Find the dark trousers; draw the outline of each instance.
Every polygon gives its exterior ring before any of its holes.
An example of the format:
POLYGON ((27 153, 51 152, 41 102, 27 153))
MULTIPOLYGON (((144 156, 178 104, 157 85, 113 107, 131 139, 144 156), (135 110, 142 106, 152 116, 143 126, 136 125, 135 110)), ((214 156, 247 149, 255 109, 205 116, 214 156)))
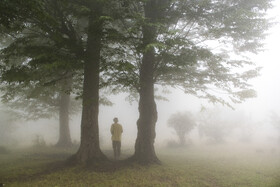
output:
POLYGON ((120 157, 121 149, 121 142, 119 141, 114 141, 112 142, 114 153, 114 158, 116 159, 120 157))

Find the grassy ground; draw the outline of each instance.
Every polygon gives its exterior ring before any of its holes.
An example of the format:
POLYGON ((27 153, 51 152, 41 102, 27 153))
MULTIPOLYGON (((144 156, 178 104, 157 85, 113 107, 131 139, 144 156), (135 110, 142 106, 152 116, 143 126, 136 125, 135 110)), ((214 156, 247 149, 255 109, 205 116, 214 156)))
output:
MULTIPOLYGON (((243 151, 243 152, 232 150, 230 151, 216 148, 212 149, 202 149, 200 148, 161 150, 157 153, 163 165, 146 166, 132 165, 124 167, 114 162, 114 169, 95 171, 80 166, 76 167, 61 167, 62 161, 69 157, 73 151, 61 151, 51 148, 44 150, 34 150, 14 151, 10 153, 0 154, 0 183, 5 183, 5 186, 64 186, 114 186, 119 187, 150 186, 167 186, 222 187, 245 187, 249 186, 254 187, 280 187, 280 156, 279 152, 265 152, 243 151)), ((110 151, 107 155, 111 155, 110 151)))

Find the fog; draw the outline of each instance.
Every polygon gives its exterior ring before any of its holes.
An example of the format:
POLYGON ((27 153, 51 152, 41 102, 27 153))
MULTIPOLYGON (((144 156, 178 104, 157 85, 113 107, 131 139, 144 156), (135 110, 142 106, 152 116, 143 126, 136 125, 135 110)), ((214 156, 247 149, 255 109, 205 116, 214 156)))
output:
MULTIPOLYGON (((280 68, 279 60, 280 56, 278 47, 280 39, 280 25, 278 24, 270 29, 266 40, 265 51, 252 57, 257 62, 256 64, 263 67, 261 75, 250 82, 257 91, 258 95, 256 98, 250 99, 241 104, 232 104, 234 109, 218 104, 214 105, 209 103, 205 100, 199 99, 193 96, 187 95, 180 90, 170 88, 170 94, 164 95, 169 101, 157 101, 158 119, 156 126, 156 138, 155 142, 156 148, 166 147, 169 141, 177 141, 178 138, 174 130, 167 125, 167 121, 171 115, 177 112, 183 112, 187 111, 192 113, 198 124, 199 122, 198 116, 203 107, 210 111, 215 111, 212 117, 218 124, 220 129, 229 129, 224 138, 224 141, 215 145, 231 145, 250 146, 255 149, 265 149, 263 145, 269 145, 269 149, 279 149, 280 141, 280 125, 273 116, 280 116, 280 89, 279 84, 280 76, 279 72, 280 68)), ((114 104, 113 106, 100 106, 99 119, 100 137, 102 149, 111 149, 111 142, 110 127, 113 122, 112 119, 117 116, 120 122, 123 126, 124 132, 122 138, 122 145, 128 149, 133 150, 137 132, 136 122, 138 118, 138 103, 135 101, 130 103, 126 100, 127 94, 110 95, 109 98, 114 104)), ((6 133, 5 138, 1 137, 1 145, 17 147, 26 146, 30 146, 39 135, 48 145, 52 145, 56 143, 58 139, 58 129, 59 131, 58 119, 55 118, 47 120, 30 121, 16 120, 8 131, 3 122, 1 122, 1 134, 6 133)), ((213 145, 206 135, 202 135, 199 131, 199 124, 184 137, 190 141, 186 147, 213 145)), ((79 142, 80 138, 80 129, 81 117, 80 113, 71 117, 70 126, 71 137, 73 142, 79 142)), ((279 21, 280 3, 278 2, 277 6, 270 12, 271 17, 275 17, 279 21)), ((5 111, 5 106, 1 105, 2 111, 5 111)))
MULTIPOLYGON (((239 146, 240 148, 251 147, 252 151, 263 150, 275 150, 279 149, 280 137, 279 118, 277 119, 279 115, 278 110, 272 105, 264 109, 259 97, 251 100, 241 105, 236 105, 234 110, 230 108, 219 105, 209 104, 205 101, 186 95, 182 92, 177 90, 172 90, 171 94, 167 95, 169 101, 157 101, 158 115, 158 119, 156 127, 156 137, 155 144, 156 148, 168 148, 169 142, 178 142, 178 137, 174 129, 168 126, 167 122, 171 115, 177 112, 189 112, 193 115, 194 119, 197 124, 185 137, 187 143, 183 148, 211 146, 239 146), (212 135, 206 134, 201 129, 207 127, 218 133, 222 134, 222 141, 218 142, 212 141, 212 135), (201 109, 205 107, 208 117, 206 121, 210 123, 202 125, 201 118, 201 109)), ((126 94, 124 94, 109 97, 114 104, 113 106, 100 106, 99 126, 100 134, 101 148, 106 150, 111 149, 111 140, 110 127, 113 122, 113 117, 118 117, 120 122, 123 126, 124 132, 122 136, 122 145, 124 149, 133 151, 137 132, 136 122, 138 118, 138 102, 129 103, 126 99, 126 94)), ((55 118, 50 120, 26 121, 17 121, 13 124, 13 128, 5 133, 11 134, 7 137, 7 141, 1 140, 1 145, 17 147, 24 147, 33 145, 38 137, 47 143, 47 145, 53 145, 57 142, 59 133, 59 120, 55 118)), ((80 138, 80 114, 71 117, 70 126, 71 137, 73 142, 78 143, 80 138)))

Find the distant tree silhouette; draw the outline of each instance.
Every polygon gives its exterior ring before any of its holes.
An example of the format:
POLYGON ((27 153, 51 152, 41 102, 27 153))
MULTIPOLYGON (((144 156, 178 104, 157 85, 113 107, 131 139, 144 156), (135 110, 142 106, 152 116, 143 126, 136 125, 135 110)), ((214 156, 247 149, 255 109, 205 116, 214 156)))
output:
POLYGON ((184 145, 186 144, 186 140, 185 137, 196 125, 196 123, 191 113, 189 112, 182 113, 178 112, 176 113, 171 115, 169 119, 168 120, 168 126, 174 129, 179 139, 179 143, 180 145, 184 145))

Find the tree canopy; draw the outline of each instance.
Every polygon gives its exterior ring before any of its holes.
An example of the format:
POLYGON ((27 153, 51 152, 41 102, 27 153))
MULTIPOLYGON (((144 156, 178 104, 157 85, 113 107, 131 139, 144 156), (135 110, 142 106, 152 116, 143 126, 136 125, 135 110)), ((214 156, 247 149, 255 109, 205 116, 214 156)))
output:
POLYGON ((16 72, 11 77, 19 75, 23 80, 27 79, 21 71, 26 68, 35 75, 46 75, 48 67, 53 73, 50 77, 64 76, 69 74, 73 77, 77 75, 83 75, 83 87, 81 92, 83 100, 81 146, 74 158, 79 162, 86 162, 90 160, 98 160, 104 157, 99 147, 98 118, 99 90, 101 86, 121 87, 130 92, 139 93, 139 118, 137 122, 138 131, 133 159, 145 163, 158 163, 154 148, 155 132, 155 127, 158 115, 155 100, 155 85, 169 86, 182 89, 186 93, 207 99, 214 103, 218 102, 230 106, 232 102, 237 103, 256 95, 247 80, 258 75, 259 70, 248 57, 248 53, 256 53, 261 49, 265 33, 270 24, 266 17, 266 12, 271 6, 271 0, 224 0, 220 1, 212 0, 182 0, 178 1, 162 0, 121 0, 117 1, 107 0, 82 0, 76 1, 58 0, 32 0, 26 3, 19 0, 11 1, 2 0, 0 4, 1 11, 1 27, 5 28, 3 31, 16 39, 7 47, 1 51, 6 55, 1 67, 16 72), (19 56, 23 58, 19 62, 24 68, 17 68, 15 59, 10 59, 19 56))
POLYGON ((239 103, 248 98, 255 97, 256 93, 247 81, 259 75, 260 68, 256 66, 248 57, 248 53, 256 53, 262 50, 263 40, 270 25, 269 21, 265 17, 267 9, 271 8, 271 1, 234 1, 230 0, 220 1, 193 1, 185 0, 183 1, 147 1, 132 2, 131 15, 134 19, 126 19, 123 23, 128 41, 126 45, 122 46, 124 51, 130 51, 121 57, 120 63, 112 63, 112 67, 108 72, 115 72, 110 81, 121 82, 127 89, 136 91, 139 90, 139 71, 141 63, 142 55, 148 48, 154 48, 155 52, 155 62, 153 67, 153 80, 155 84, 163 86, 168 86, 181 89, 186 93, 207 99, 214 103, 218 102, 229 106, 233 103, 239 103), (148 24, 154 26, 155 30, 155 37, 146 47, 141 40, 142 35, 139 29, 148 24), (144 11, 144 5, 149 3, 148 2, 156 4, 157 8, 158 19, 154 19, 153 23, 149 23, 149 18, 145 18, 144 11))
MULTIPOLYGON (((6 8, 12 12, 2 19, 9 20, 7 24, 2 24, 7 30, 6 34, 11 35, 15 33, 15 39, 9 46, 2 50, 4 55, 3 68, 6 75, 4 78, 9 82, 13 81, 15 74, 24 81, 31 78, 35 83, 44 84, 54 83, 63 79, 70 78, 77 81, 81 86, 78 85, 78 93, 83 99, 82 125, 81 148, 77 154, 77 162, 83 162, 98 157, 104 157, 99 148, 98 121, 99 89, 99 75, 101 40, 104 35, 102 30, 103 24, 107 19, 103 13, 102 6, 109 2, 77 1, 47 1, 43 0, 39 1, 31 1, 26 4, 14 0, 13 4, 5 2, 1 2, 1 8, 6 8), (15 65, 10 57, 23 56, 19 63, 15 65), (14 6, 20 7, 21 11, 17 12, 14 6), (7 75, 11 75, 9 80, 7 75), (85 84, 80 84, 82 80, 85 84), (83 131, 83 127, 88 128, 83 131), (89 146, 87 142, 92 142, 89 146), (13 13, 17 14, 14 18, 13 13), (79 78, 83 75, 84 79, 79 78), (28 74, 33 76, 24 76, 28 74), (92 149, 92 151, 87 150, 92 149)), ((69 91, 74 91, 73 86, 69 91)))
POLYGON ((265 32, 271 24, 266 17, 266 11, 272 6, 270 0, 237 1, 233 0, 225 0, 221 1, 209 0, 194 1, 190 0, 174 1, 144 0, 146 1, 127 1, 128 13, 121 23, 126 41, 120 48, 124 53, 119 63, 111 63, 108 69, 109 80, 114 83, 120 83, 130 91, 139 92, 139 106, 138 133, 135 148, 136 146, 135 158, 144 162, 157 162, 153 146, 155 135, 155 126, 157 119, 157 112, 154 93, 155 85, 168 86, 182 89, 185 93, 194 95, 200 98, 208 99, 212 103, 220 103, 231 107, 232 103, 239 103, 248 98, 255 97, 256 93, 248 82, 252 78, 258 76, 260 69, 248 58, 248 54, 259 52, 262 48, 265 32))

